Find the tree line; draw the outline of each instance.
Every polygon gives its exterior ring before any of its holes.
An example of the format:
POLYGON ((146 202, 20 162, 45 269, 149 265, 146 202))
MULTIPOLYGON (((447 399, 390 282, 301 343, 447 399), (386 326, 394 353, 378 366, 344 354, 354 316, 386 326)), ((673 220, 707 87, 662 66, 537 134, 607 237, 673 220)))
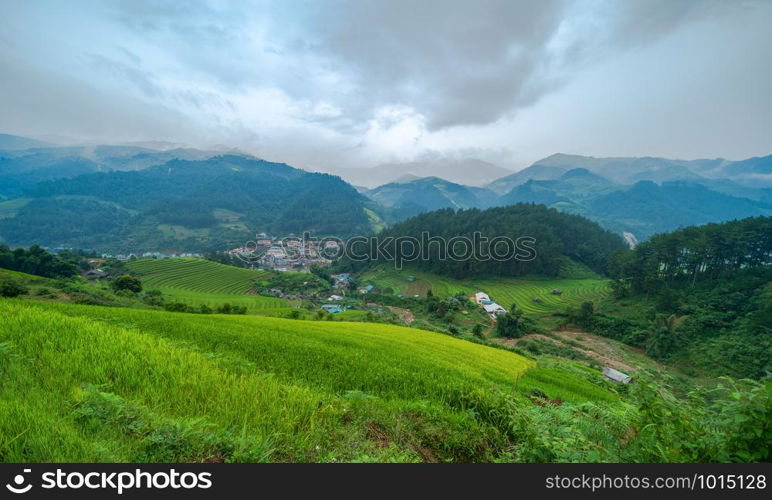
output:
POLYGON ((370 252, 365 259, 342 259, 336 268, 340 270, 358 271, 389 260, 408 263, 411 267, 456 278, 487 276, 519 276, 531 274, 556 277, 568 258, 581 263, 598 272, 603 272, 612 253, 626 247, 620 237, 602 228, 598 224, 578 215, 568 214, 538 204, 517 204, 512 206, 490 208, 485 210, 475 209, 461 210, 443 209, 418 215, 381 232, 373 239, 383 243, 392 237, 393 243, 384 246, 389 255, 378 252, 370 252), (501 255, 504 248, 500 245, 494 249, 494 242, 503 238, 516 243, 522 239, 530 239, 531 253, 519 247, 506 258, 484 258, 494 254, 501 255), (460 238, 472 243, 463 250, 470 258, 450 258, 450 246, 460 238), (401 246, 399 240, 409 238, 421 242, 421 255, 416 259, 415 248, 409 245, 401 246), (427 242, 425 235, 429 236, 434 242, 427 242))
POLYGON ((621 296, 630 293, 653 293, 663 287, 728 277, 739 271, 764 267, 772 263, 772 217, 752 217, 740 220, 689 227, 669 233, 659 234, 640 244, 632 251, 616 253, 609 261, 609 274, 616 280, 614 286, 616 293, 621 296))
POLYGON ((12 270, 34 275, 52 278, 65 277, 71 277, 77 275, 83 261, 83 256, 77 252, 65 251, 57 255, 50 253, 38 245, 31 245, 29 249, 19 248, 12 249, 5 245, 0 245, 0 268, 12 270))

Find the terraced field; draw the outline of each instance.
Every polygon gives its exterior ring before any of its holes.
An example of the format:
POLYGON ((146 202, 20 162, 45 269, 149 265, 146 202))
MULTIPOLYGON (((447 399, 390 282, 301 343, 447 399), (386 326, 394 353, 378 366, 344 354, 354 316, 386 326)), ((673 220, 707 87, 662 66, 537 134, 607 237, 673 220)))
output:
POLYGON ((536 389, 566 402, 597 401, 607 407, 620 399, 603 388, 602 382, 547 367, 510 352, 474 344, 445 335, 390 325, 317 321, 299 321, 253 316, 198 315, 157 311, 0 299, 0 357, 3 379, 0 392, 0 462, 112 461, 191 462, 228 461, 468 461, 493 459, 512 447, 500 397, 507 394, 524 409, 540 409, 522 395, 536 389))
POLYGON ((267 272, 234 267, 196 258, 177 258, 175 259, 156 259, 131 261, 126 266, 141 277, 144 288, 148 290, 159 290, 165 295, 172 296, 177 300, 194 306, 207 305, 212 307, 226 303, 245 306, 250 310, 287 306, 286 300, 248 294, 253 289, 255 281, 268 276, 267 272))
POLYGON ((514 302, 527 313, 536 314, 548 314, 563 310, 568 306, 577 306, 584 301, 598 301, 609 294, 608 281, 600 278, 574 279, 549 279, 535 278, 523 279, 507 278, 460 280, 409 270, 397 270, 385 267, 379 267, 362 276, 362 283, 372 283, 380 287, 389 287, 397 293, 424 295, 429 288, 437 296, 445 296, 463 292, 470 295, 478 291, 484 291, 495 301, 508 309, 514 302), (554 289, 562 290, 562 295, 554 295, 550 292, 554 289), (408 276, 416 276, 414 281, 409 280, 408 276), (541 302, 536 302, 537 297, 541 302))
POLYGON ((563 310, 569 306, 578 306, 584 301, 592 301, 596 302, 609 294, 608 280, 598 279, 558 280, 517 280, 501 279, 499 280, 482 280, 473 282, 475 286, 489 294, 492 299, 508 309, 514 303, 527 313, 538 314, 547 314, 563 310), (562 295, 555 295, 550 292, 554 289, 562 290, 562 295), (538 298, 541 302, 535 302, 534 298, 538 298))

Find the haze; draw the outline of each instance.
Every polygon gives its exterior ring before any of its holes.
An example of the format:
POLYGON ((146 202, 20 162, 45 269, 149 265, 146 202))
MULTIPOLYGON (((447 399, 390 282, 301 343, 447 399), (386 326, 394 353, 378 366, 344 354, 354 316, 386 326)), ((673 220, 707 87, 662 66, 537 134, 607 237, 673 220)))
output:
POLYGON ((171 141, 205 149, 218 144, 309 169, 363 168, 386 163, 474 157, 514 170, 555 152, 602 156, 722 157, 736 159, 770 153, 772 126, 772 1, 671 1, 455 1, 110 2, 4 1, 0 5, 0 132, 70 143, 116 143, 134 141, 171 141))

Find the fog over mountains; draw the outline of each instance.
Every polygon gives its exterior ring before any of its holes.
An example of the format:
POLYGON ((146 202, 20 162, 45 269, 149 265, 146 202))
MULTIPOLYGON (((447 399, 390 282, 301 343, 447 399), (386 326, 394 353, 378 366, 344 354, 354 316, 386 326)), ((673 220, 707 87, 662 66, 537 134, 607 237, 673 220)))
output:
POLYGON ((295 232, 310 231, 344 236, 368 232, 421 213, 444 208, 478 209, 522 203, 542 204, 561 211, 586 216, 618 234, 630 232, 639 240, 679 227, 772 213, 772 155, 737 161, 719 159, 673 160, 661 158, 599 158, 555 153, 516 173, 477 159, 434 160, 339 171, 340 177, 308 172, 280 163, 269 162, 230 149, 202 150, 164 142, 115 145, 58 145, 17 136, 0 135, 0 238, 11 245, 39 243, 49 246, 120 249, 141 243, 144 249, 206 250, 240 242, 256 231, 295 232))

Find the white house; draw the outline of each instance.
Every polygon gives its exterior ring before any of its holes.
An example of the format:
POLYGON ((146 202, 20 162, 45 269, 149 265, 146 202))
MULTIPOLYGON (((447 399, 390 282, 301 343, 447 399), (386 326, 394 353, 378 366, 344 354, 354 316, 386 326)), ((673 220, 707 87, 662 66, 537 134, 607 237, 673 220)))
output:
POLYGON ((501 306, 494 302, 490 302, 482 305, 485 310, 488 314, 494 315, 504 313, 507 311, 501 306))
POLYGON ((490 298, 489 297, 486 293, 482 292, 479 292, 475 293, 475 300, 478 304, 482 304, 484 300, 485 301, 490 302, 490 298))

